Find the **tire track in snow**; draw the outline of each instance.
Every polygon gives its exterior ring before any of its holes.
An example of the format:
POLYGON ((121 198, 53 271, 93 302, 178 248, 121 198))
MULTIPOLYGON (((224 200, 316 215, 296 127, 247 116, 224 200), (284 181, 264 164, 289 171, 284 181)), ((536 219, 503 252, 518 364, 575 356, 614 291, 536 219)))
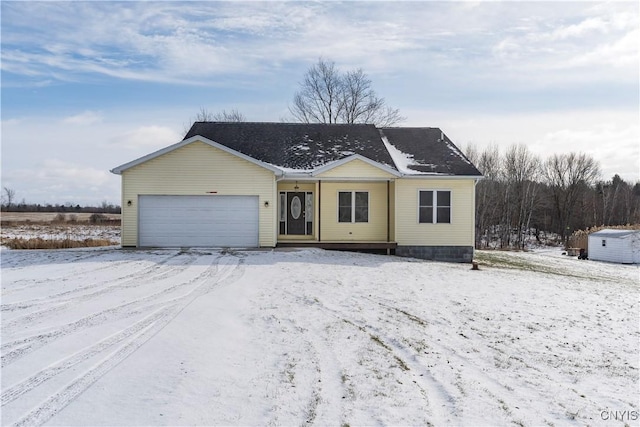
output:
POLYGON ((218 255, 207 268, 189 281, 175 284, 156 293, 113 307, 91 314, 73 322, 62 325, 52 330, 9 342, 2 345, 0 351, 2 353, 0 366, 5 367, 29 353, 53 341, 75 332, 105 323, 114 320, 124 319, 147 311, 163 304, 163 302, 157 302, 153 304, 145 304, 158 299, 180 288, 192 285, 195 282, 212 275, 210 268, 222 257, 218 255))
MULTIPOLYGON (((100 271, 111 268, 113 263, 129 263, 129 260, 114 261, 108 265, 94 268, 88 264, 82 264, 78 267, 78 263, 87 261, 92 262, 94 258, 111 256, 118 251, 123 251, 120 249, 114 250, 100 250, 85 256, 78 256, 70 261, 66 250, 56 252, 55 256, 49 256, 53 263, 57 263, 56 259, 61 258, 65 261, 61 264, 65 266, 62 272, 57 276, 40 279, 20 279, 13 283, 16 284, 27 282, 26 286, 14 287, 2 292, 7 295, 26 289, 32 288, 54 282, 63 280, 69 277, 91 272, 100 271), (71 268, 66 267, 71 265, 71 268)), ((11 268, 16 264, 21 265, 27 264, 26 266, 14 269, 18 271, 28 270, 32 268, 28 261, 32 259, 33 250, 25 250, 25 252, 31 252, 31 256, 25 256, 18 259, 19 263, 12 259, 11 265, 7 265, 3 262, 2 269, 11 268)), ((97 258, 96 262, 105 262, 97 258)), ((13 256, 15 251, 11 251, 13 256)))
POLYGON ((199 297, 220 286, 237 281, 244 274, 243 261, 231 256, 233 260, 217 257, 208 268, 209 274, 200 274, 200 284, 188 293, 169 302, 160 310, 140 321, 135 325, 119 332, 104 340, 52 365, 12 388, 12 392, 5 398, 3 393, 3 405, 17 397, 56 375, 103 352, 107 349, 128 338, 126 343, 108 355, 90 369, 78 377, 63 389, 48 398, 44 402, 17 421, 13 426, 24 426, 41 425, 50 419, 81 394, 100 378, 132 354, 173 320, 178 314, 199 297), (210 271, 217 260, 216 272, 210 271))
POLYGON ((4 390, 0 396, 0 405, 4 406, 25 393, 66 370, 71 368, 102 352, 112 346, 136 334, 149 326, 165 315, 169 308, 164 307, 137 322, 131 326, 108 337, 91 346, 87 347, 72 355, 52 364, 23 381, 4 390))
POLYGON ((134 352, 156 332, 154 327, 160 321, 156 321, 130 339, 127 343, 114 352, 110 354, 97 365, 77 378, 70 384, 56 394, 51 396, 38 407, 34 409, 12 425, 17 427, 24 426, 38 426, 43 424, 66 406, 102 376, 119 364, 134 352))
MULTIPOLYGON (((132 281, 145 276, 151 272, 155 271, 160 266, 164 267, 171 260, 183 254, 181 253, 176 253, 156 262, 152 265, 145 267, 141 270, 136 271, 117 278, 113 278, 96 282, 88 285, 79 287, 53 295, 5 304, 0 305, 0 311, 12 311, 29 308, 36 306, 47 305, 55 303, 59 300, 65 303, 64 297, 84 292, 84 291, 117 281, 132 281)), ((87 274, 92 274, 97 271, 108 269, 119 268, 123 264, 130 264, 133 262, 126 260, 116 261, 108 266, 85 272, 87 274)), ((63 280, 70 276, 74 276, 74 274, 69 274, 56 278, 47 278, 33 286, 41 285, 46 282, 57 281, 63 280)), ((171 266, 164 272, 168 272, 189 264, 185 264, 176 266, 171 266)), ((135 265, 136 264, 145 262, 145 259, 134 261, 135 265)), ((129 265, 126 269, 130 269, 129 265)))
MULTIPOLYGON (((313 369, 313 376, 304 411, 302 423, 306 425, 342 425, 342 398, 345 394, 344 387, 340 380, 341 372, 340 365, 331 347, 322 340, 318 340, 313 330, 297 323, 297 319, 287 318, 278 321, 287 324, 288 328, 281 331, 290 338, 295 337, 299 353, 294 354, 293 359, 304 360, 304 364, 311 364, 305 369, 307 374, 313 369)), ((267 425, 281 425, 278 412, 283 402, 277 402, 272 411, 272 418, 267 425)), ((290 383, 299 391, 301 387, 296 387, 295 371, 282 373, 291 376, 290 383)))
MULTIPOLYGON (((87 251, 65 250, 40 250, 44 255, 44 253, 48 254, 48 259, 60 258, 64 259, 65 263, 69 263, 69 253, 72 252, 79 254, 71 261, 74 263, 78 261, 82 261, 100 256, 106 253, 109 254, 113 252, 113 250, 93 250, 87 253, 87 251)), ((20 269, 27 269, 32 266, 31 262, 33 259, 33 250, 29 249, 24 250, 11 250, 13 256, 9 259, 3 257, 1 261, 1 269, 10 268, 16 265, 21 265, 20 269), (15 257, 20 254, 20 258, 15 257)))
MULTIPOLYGON (((54 299, 37 303, 40 306, 44 304, 45 308, 38 311, 34 311, 5 322, 4 328, 10 328, 30 322, 36 319, 40 321, 46 320, 45 316, 53 314, 78 304, 113 292, 120 289, 128 289, 142 286, 153 280, 161 280, 169 277, 176 276, 186 270, 197 259, 194 257, 187 259, 187 263, 169 267, 153 274, 148 274, 156 270, 155 266, 146 268, 145 270, 136 274, 130 275, 123 281, 119 282, 120 279, 115 279, 115 283, 104 287, 91 293, 76 296, 69 298, 54 299)), ((98 286, 90 285, 82 288, 82 290, 93 288, 98 286)), ((109 280, 101 283, 109 283, 109 280)))
MULTIPOLYGON (((525 393, 521 389, 516 393, 513 388, 503 383, 498 379, 488 375, 471 360, 460 355, 459 349, 465 347, 460 345, 445 345, 439 340, 430 340, 428 344, 430 348, 435 349, 441 354, 446 355, 447 364, 455 373, 455 377, 459 379, 463 378, 469 383, 476 382, 487 395, 494 399, 495 409, 503 412, 511 418, 511 422, 518 424, 524 423, 521 419, 517 419, 514 413, 521 409, 530 408, 533 402, 539 401, 544 402, 546 396, 542 394, 536 388, 528 387, 525 393)), ((374 302, 398 316, 404 315, 413 321, 427 327, 429 322, 402 309, 383 303, 372 298, 364 298, 374 302)), ((465 395, 466 391, 460 386, 460 393, 465 395)), ((534 366, 529 368, 538 371, 534 366)), ((399 344, 406 348, 403 344, 399 344)))
MULTIPOLYGON (((5 334, 14 332, 10 328, 24 325, 37 319, 39 321, 46 320, 45 315, 54 313, 70 306, 75 305, 91 298, 77 297, 65 303, 62 303, 35 313, 30 313, 11 320, 4 323, 3 328, 5 334)), ((183 286, 191 285, 193 279, 185 283, 181 283, 162 289, 154 294, 142 298, 101 312, 104 313, 126 307, 134 306, 137 302, 144 302, 150 298, 157 297, 172 291, 183 286)), ((175 271, 175 277, 186 270, 181 265, 179 268, 164 270, 156 276, 151 277, 155 279, 172 277, 166 273, 175 271)), ((115 285, 106 289, 106 291, 113 291, 126 286, 119 286, 115 285)), ((73 323, 79 323, 96 315, 90 315, 73 323)), ((147 283, 147 281, 138 283, 134 286, 140 286, 147 283)), ((4 350, 10 343, 2 345, 0 349, 4 350)), ((11 342, 18 342, 22 340, 15 340, 11 342)), ((101 292, 100 295, 107 293, 108 292, 101 292)))
POLYGON ((448 391, 446 386, 435 378, 430 370, 417 359, 415 352, 379 328, 369 325, 362 321, 350 317, 344 316, 342 312, 332 309, 320 303, 319 307, 336 318, 350 325, 367 336, 391 354, 401 369, 405 372, 412 372, 412 380, 428 403, 429 407, 432 411, 431 425, 445 425, 451 423, 451 416, 459 412, 454 395, 448 391))

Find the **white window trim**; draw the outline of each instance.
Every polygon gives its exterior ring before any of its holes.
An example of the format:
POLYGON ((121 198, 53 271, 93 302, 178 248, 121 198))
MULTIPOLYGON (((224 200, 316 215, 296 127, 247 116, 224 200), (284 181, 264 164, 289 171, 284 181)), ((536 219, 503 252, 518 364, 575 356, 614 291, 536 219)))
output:
POLYGON ((418 224, 434 224, 449 225, 453 224, 453 192, 451 189, 443 188, 437 188, 433 189, 429 188, 421 188, 417 190, 416 197, 417 203, 416 214, 417 212, 416 220, 418 224), (444 192, 446 191, 450 193, 450 207, 449 205, 450 213, 450 221, 447 223, 437 223, 437 192, 444 192), (420 222, 420 191, 429 191, 434 192, 432 211, 432 222, 420 222))
POLYGON ((338 190, 336 197, 337 204, 336 207, 336 217, 338 224, 351 224, 356 223, 361 224, 365 224, 370 222, 370 190, 338 190), (355 201, 356 200, 355 193, 360 192, 367 193, 367 218, 366 222, 355 222, 355 201), (352 193, 351 202, 351 221, 349 222, 340 221, 340 193, 352 193))

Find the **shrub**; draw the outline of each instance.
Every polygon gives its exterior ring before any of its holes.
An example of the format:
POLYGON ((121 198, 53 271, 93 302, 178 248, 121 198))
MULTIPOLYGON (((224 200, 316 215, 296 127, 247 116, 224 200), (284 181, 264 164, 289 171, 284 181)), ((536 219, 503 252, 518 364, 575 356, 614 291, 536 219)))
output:
POLYGON ((101 224, 107 221, 108 221, 108 217, 106 215, 98 213, 93 213, 89 218, 89 222, 92 224, 101 224))
POLYGON ((68 222, 75 223, 77 222, 78 218, 79 217, 75 214, 70 214, 69 217, 68 222))
POLYGON ((62 213, 58 213, 54 218, 52 222, 58 223, 62 223, 66 221, 66 215, 62 213))
POLYGON ((11 249, 61 249, 85 247, 93 247, 117 245, 117 242, 105 239, 95 239, 73 240, 69 238, 61 239, 52 239, 32 238, 28 239, 22 238, 14 238, 5 241, 3 244, 11 249))

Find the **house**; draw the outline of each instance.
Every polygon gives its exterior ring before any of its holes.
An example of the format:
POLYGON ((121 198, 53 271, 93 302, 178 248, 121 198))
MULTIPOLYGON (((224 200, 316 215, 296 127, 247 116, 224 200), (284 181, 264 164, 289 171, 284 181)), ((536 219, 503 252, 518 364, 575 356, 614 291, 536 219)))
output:
POLYGON ((640 230, 604 229, 590 234, 588 238, 588 255, 591 260, 605 261, 617 263, 630 264, 640 264, 640 230))
POLYGON ((312 246, 333 249, 384 249, 397 255, 449 261, 470 262, 473 255, 475 223, 475 185, 482 175, 439 128, 379 128, 366 124, 332 124, 196 122, 182 141, 113 169, 113 173, 122 175, 122 246, 127 247, 249 247, 312 246))

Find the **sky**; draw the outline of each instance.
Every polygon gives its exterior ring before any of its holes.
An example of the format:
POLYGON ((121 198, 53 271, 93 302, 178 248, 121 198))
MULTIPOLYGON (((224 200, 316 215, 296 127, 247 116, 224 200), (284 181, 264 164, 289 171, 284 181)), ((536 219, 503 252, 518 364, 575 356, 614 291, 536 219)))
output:
POLYGON ((640 92, 639 81, 640 15, 638 2, 443 1, 403 2, 368 1, 270 2, 34 2, 1 1, 1 185, 15 190, 16 202, 85 204, 120 203, 120 176, 108 172, 115 167, 181 140, 194 116, 203 108, 211 112, 236 109, 250 121, 292 121, 288 108, 306 70, 321 58, 334 62, 340 70, 364 69, 378 94, 407 118, 401 126, 440 127, 459 148, 497 146, 503 151, 514 144, 524 144, 543 160, 554 154, 584 151, 600 163, 601 178, 608 181, 616 173, 629 182, 640 180, 640 92))

